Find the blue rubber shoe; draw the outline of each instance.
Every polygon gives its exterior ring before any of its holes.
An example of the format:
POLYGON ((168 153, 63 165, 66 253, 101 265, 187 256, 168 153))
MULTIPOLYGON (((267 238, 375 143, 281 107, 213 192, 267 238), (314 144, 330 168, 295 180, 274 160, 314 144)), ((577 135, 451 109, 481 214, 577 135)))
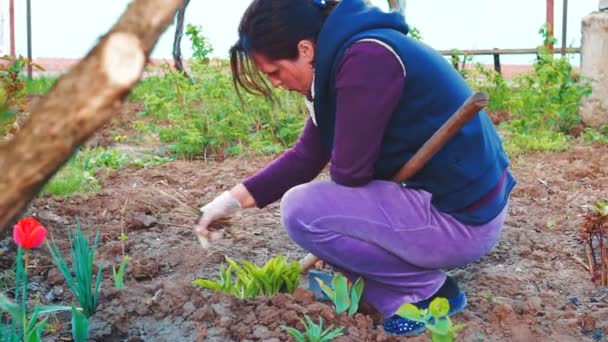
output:
MULTIPOLYGON (((424 324, 395 315, 383 321, 382 326, 387 334, 402 336, 415 335, 423 332, 427 329, 424 324)), ((467 299, 464 292, 460 291, 458 295, 447 299, 450 305, 450 309, 448 313, 448 317, 461 312, 467 307, 467 299)), ((422 309, 426 309, 429 307, 431 300, 426 300, 416 304, 416 306, 422 309)))

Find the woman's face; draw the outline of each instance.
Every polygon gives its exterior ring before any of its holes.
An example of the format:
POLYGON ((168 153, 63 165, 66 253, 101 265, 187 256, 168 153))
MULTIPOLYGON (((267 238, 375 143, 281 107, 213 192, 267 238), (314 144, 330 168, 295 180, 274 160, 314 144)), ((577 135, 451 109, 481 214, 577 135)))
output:
POLYGON ((293 60, 288 59, 272 60, 259 52, 252 55, 254 63, 259 70, 266 75, 274 87, 281 87, 289 91, 295 91, 310 97, 310 94, 314 71, 313 67, 314 57, 314 44, 308 40, 302 40, 298 45, 298 57, 293 60))

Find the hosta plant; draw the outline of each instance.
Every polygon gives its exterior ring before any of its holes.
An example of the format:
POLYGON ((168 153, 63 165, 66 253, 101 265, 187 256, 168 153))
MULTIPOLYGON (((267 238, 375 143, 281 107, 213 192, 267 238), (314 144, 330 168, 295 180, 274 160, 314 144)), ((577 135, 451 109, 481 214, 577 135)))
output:
POLYGON ((292 327, 282 326, 297 342, 323 342, 330 341, 339 336, 343 335, 343 327, 333 328, 333 325, 324 330, 323 327, 323 319, 321 316, 319 319, 319 325, 315 324, 310 318, 309 316, 305 315, 305 321, 301 320, 304 327, 304 332, 298 330, 292 327))
POLYGON ((260 296, 271 296, 278 293, 293 293, 299 284, 300 267, 297 262, 288 263, 284 257, 280 256, 269 260, 263 267, 259 267, 247 261, 243 261, 241 266, 231 258, 227 258, 228 268, 220 267, 220 277, 219 281, 200 279, 194 281, 193 284, 216 291, 220 291, 228 293, 240 299, 248 299, 260 296))
POLYGON ((426 328, 431 334, 431 338, 433 342, 450 342, 454 340, 457 332, 465 326, 461 324, 454 325, 448 315, 450 307, 448 299, 442 298, 435 298, 430 304, 428 309, 421 309, 412 304, 405 304, 400 307, 397 312, 397 315, 407 319, 425 324, 426 328))
POLYGON ((347 311, 348 315, 350 316, 354 315, 357 311, 362 294, 364 285, 363 279, 360 276, 355 283, 351 284, 346 277, 344 277, 341 273, 337 273, 332 280, 332 287, 330 287, 318 278, 316 279, 323 291, 332 302, 334 305, 337 313, 339 314, 347 311))

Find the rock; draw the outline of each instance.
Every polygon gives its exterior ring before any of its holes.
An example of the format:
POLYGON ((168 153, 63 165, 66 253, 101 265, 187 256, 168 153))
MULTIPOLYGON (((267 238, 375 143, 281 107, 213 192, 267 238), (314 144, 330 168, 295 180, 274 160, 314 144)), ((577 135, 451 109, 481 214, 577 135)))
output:
POLYGON ((224 336, 227 332, 226 329, 221 327, 212 327, 207 330, 207 337, 211 338, 214 337, 226 337, 224 336))
POLYGON ((525 302, 523 306, 523 314, 535 315, 543 310, 542 303, 542 299, 539 297, 529 297, 525 302))
POLYGON ((59 270, 60 269, 54 268, 52 268, 48 271, 47 276, 47 283, 51 286, 62 285, 64 284, 64 280, 63 276, 59 270))
POLYGON ((190 316, 196 309, 196 308, 192 302, 186 302, 183 306, 182 308, 184 316, 190 316))
POLYGON ((229 317, 224 316, 220 318, 219 322, 219 326, 221 327, 228 328, 232 323, 232 319, 229 317))
POLYGON ((148 228, 156 224, 157 224, 157 219, 154 217, 142 213, 138 213, 133 219, 133 224, 137 225, 138 226, 142 226, 146 228, 148 228))
POLYGON ((49 211, 44 210, 37 214, 38 219, 40 219, 40 221, 43 221, 57 225, 64 225, 62 226, 68 225, 69 221, 68 220, 49 211))
POLYGON ((107 337, 109 337, 112 333, 112 329, 111 325, 107 322, 99 320, 94 317, 92 317, 89 322, 89 339, 97 341, 103 341, 107 337))
POLYGON ((219 316, 227 316, 231 315, 231 312, 228 306, 220 302, 221 303, 214 303, 210 306, 214 313, 218 315, 219 316))
POLYGON ((513 308, 510 304, 498 302, 493 308, 490 320, 494 323, 503 324, 501 323, 511 322, 515 315, 513 308))
POLYGON ((270 332, 268 328, 262 325, 254 325, 252 328, 254 337, 263 340, 267 340, 270 336, 270 332))
POLYGON ((195 311, 194 312, 190 318, 191 320, 196 321, 205 321, 210 319, 214 316, 213 312, 209 306, 209 305, 205 304, 204 306, 200 308, 195 311))
POLYGON ((59 286, 54 286, 45 296, 46 299, 50 302, 60 301, 63 297, 64 290, 63 287, 59 286))

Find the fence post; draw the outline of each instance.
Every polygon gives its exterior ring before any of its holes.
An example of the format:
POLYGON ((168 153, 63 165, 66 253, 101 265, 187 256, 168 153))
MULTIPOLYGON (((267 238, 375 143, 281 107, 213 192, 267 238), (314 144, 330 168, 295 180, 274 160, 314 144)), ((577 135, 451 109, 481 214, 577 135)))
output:
MULTIPOLYGON (((493 54, 494 60, 494 69, 497 73, 501 74, 501 73, 500 54, 497 52, 493 54)), ((499 49, 495 48, 493 49, 496 51, 499 49)))
POLYGON ((452 54, 452 63, 453 67, 457 70, 459 70, 458 57, 458 55, 454 54, 452 54))

